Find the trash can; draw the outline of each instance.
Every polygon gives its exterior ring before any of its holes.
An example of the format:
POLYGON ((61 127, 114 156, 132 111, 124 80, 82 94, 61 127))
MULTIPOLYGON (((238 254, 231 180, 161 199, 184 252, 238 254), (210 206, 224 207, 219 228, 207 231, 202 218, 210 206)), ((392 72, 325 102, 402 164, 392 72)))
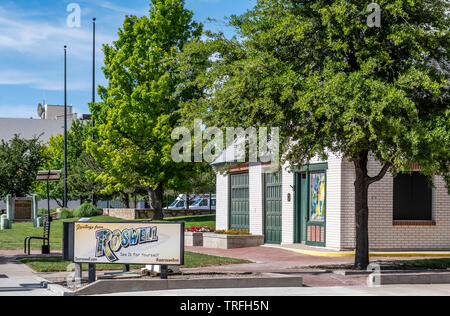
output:
POLYGON ((8 221, 7 215, 3 214, 5 215, 1 215, 0 228, 1 230, 5 230, 10 228, 9 223, 9 219, 8 221))

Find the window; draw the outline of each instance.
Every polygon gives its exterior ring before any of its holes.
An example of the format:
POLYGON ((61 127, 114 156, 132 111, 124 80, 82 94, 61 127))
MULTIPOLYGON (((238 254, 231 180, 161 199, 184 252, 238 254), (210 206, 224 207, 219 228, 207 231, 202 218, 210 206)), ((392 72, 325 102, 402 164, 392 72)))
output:
POLYGON ((432 221, 432 189, 426 176, 416 172, 409 174, 399 174, 394 180, 394 206, 393 204, 394 212, 394 221, 416 221, 418 220, 427 221, 432 221))
POLYGON ((199 206, 202 207, 208 206, 208 200, 207 199, 203 199, 200 204, 199 206))
POLYGON ((178 208, 185 207, 185 201, 179 201, 177 205, 178 208))
POLYGON ((216 199, 212 199, 211 202, 211 206, 215 207, 216 205, 216 199))

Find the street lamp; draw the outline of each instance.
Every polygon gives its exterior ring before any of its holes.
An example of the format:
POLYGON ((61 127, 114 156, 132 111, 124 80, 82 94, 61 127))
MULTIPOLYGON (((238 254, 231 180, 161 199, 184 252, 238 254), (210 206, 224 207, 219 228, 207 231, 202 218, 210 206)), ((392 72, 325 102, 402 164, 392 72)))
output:
MULTIPOLYGON (((95 35, 96 29, 96 19, 94 16, 93 21, 93 50, 92 79, 92 104, 96 103, 95 102, 95 55, 96 39, 95 35)), ((94 191, 92 195, 91 201, 93 205, 96 205, 96 196, 94 191)), ((92 119, 92 127, 95 127, 95 120, 93 116, 92 119)), ((92 136, 93 141, 95 138, 95 133, 93 129, 92 136)))

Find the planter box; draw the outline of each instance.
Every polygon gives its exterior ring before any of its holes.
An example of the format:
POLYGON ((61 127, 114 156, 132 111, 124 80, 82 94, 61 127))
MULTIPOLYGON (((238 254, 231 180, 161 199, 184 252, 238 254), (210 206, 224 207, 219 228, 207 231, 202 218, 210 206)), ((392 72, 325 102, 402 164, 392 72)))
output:
POLYGON ((199 247, 203 246, 203 233, 201 232, 185 232, 185 246, 192 246, 199 247))
POLYGON ((255 247, 260 246, 264 244, 264 236, 256 235, 226 235, 211 233, 203 233, 203 247, 206 248, 227 249, 255 247))

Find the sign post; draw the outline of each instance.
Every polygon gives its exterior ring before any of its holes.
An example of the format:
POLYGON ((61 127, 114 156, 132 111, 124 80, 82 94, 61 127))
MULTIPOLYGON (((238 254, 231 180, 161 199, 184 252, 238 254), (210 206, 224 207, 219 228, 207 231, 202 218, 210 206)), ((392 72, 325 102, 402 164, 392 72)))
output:
POLYGON ((42 247, 42 254, 50 254, 50 228, 52 220, 50 213, 50 205, 49 182, 54 181, 59 181, 61 178, 61 170, 49 170, 47 171, 39 171, 36 178, 36 182, 47 182, 47 223, 44 227, 44 235, 46 231, 49 236, 44 236, 44 244, 42 247), (48 242, 45 245, 45 239, 48 242))
MULTIPOLYGON (((184 265, 184 223, 157 223, 151 222, 147 223, 127 222, 65 222, 64 226, 63 239, 63 261, 73 261, 76 264, 89 264, 90 269, 97 264, 124 264, 124 271, 129 270, 129 266, 133 264, 140 265, 161 265, 161 278, 167 278, 167 265, 184 265)), ((95 282, 95 271, 92 277, 90 272, 89 282, 95 282)))

